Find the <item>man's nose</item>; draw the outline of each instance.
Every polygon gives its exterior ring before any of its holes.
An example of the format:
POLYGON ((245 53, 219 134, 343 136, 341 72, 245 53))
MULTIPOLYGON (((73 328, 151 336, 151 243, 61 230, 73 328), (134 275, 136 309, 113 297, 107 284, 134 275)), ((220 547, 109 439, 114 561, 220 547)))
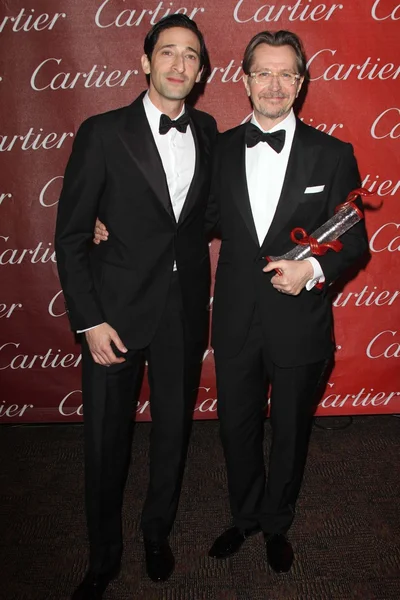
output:
POLYGON ((273 90, 276 90, 281 89, 281 85, 279 76, 275 75, 271 75, 269 83, 269 88, 273 90))
POLYGON ((173 66, 176 71, 180 73, 183 73, 185 70, 185 60, 183 56, 181 55, 177 55, 175 58, 173 66))

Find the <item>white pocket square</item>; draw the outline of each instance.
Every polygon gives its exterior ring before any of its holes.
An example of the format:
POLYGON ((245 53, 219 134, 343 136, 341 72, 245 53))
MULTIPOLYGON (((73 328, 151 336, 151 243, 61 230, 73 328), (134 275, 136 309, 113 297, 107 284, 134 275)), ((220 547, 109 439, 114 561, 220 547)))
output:
POLYGON ((321 185, 317 186, 311 186, 306 188, 304 193, 318 193, 323 191, 325 187, 325 185, 321 185))

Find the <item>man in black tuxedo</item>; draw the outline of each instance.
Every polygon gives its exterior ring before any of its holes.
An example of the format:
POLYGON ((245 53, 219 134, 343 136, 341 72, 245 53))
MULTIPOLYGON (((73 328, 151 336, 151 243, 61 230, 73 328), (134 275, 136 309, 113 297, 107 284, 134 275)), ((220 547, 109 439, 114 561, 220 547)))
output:
POLYGON ((287 572, 293 563, 293 550, 286 536, 292 522, 305 464, 313 413, 318 391, 334 352, 331 303, 328 294, 329 284, 366 251, 368 245, 363 220, 342 236, 343 249, 337 253, 330 251, 323 256, 299 261, 280 260, 266 265, 266 256, 281 256, 293 246, 289 236, 293 228, 302 227, 310 234, 334 214, 335 207, 346 200, 348 193, 361 185, 352 146, 302 123, 294 114, 292 108, 306 75, 306 62, 300 39, 289 31, 257 33, 246 48, 243 63, 245 88, 254 108, 252 121, 224 133, 218 138, 210 213, 219 211, 222 239, 216 277, 213 308, 212 343, 215 353, 220 431, 226 460, 230 503, 234 526, 218 537, 210 550, 210 556, 222 559, 235 553, 249 535, 264 531, 268 563, 275 572, 287 572), (268 380, 271 385, 271 422, 272 434, 267 482, 263 452, 263 423, 268 380))
POLYGON ((56 231, 56 249, 59 273, 72 330, 85 333, 82 337, 86 496, 86 509, 90 546, 89 569, 72 599, 101 598, 109 582, 119 571, 122 552, 122 532, 121 515, 124 487, 130 458, 133 403, 144 359, 148 361, 152 425, 150 448, 150 480, 141 520, 145 549, 147 573, 154 581, 165 581, 173 571, 174 559, 168 540, 178 504, 194 403, 194 390, 197 386, 202 356, 207 342, 210 271, 208 245, 204 229, 204 218, 209 192, 212 150, 216 134, 215 120, 209 115, 185 106, 185 99, 201 75, 207 56, 204 40, 195 23, 185 16, 177 13, 156 23, 145 38, 142 67, 149 80, 149 89, 129 106, 87 119, 78 130, 66 171, 59 206, 56 231), (97 215, 108 225, 108 243, 97 246, 90 244, 97 215))

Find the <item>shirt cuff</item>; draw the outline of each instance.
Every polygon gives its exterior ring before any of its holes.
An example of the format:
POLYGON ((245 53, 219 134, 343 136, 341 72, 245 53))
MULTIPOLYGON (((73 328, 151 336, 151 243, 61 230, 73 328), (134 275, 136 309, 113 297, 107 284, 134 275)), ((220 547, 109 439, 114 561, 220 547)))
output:
POLYGON ((101 323, 99 324, 86 329, 81 330, 77 330, 76 333, 83 333, 90 330, 95 328, 104 323, 101 323))
POLYGON ((310 262, 313 267, 313 278, 306 283, 306 288, 309 292, 316 284, 325 282, 325 277, 319 262, 314 257, 310 257, 305 259, 310 262))

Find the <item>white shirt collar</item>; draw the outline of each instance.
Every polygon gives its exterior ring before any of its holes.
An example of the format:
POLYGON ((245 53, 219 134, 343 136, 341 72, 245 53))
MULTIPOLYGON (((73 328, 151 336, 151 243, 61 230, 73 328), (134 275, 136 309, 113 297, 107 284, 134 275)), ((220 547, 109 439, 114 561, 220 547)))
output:
MULTIPOLYGON (((160 118, 163 113, 153 104, 149 96, 148 90, 143 98, 143 103, 145 111, 151 130, 158 132, 160 122, 160 118)), ((181 116, 185 111, 185 104, 182 108, 182 110, 175 120, 181 116)))
POLYGON ((271 133, 278 130, 284 129, 288 135, 293 136, 296 126, 296 118, 292 108, 286 118, 267 131, 263 129, 261 125, 258 122, 254 114, 254 111, 251 119, 251 123, 257 126, 261 131, 271 133))

